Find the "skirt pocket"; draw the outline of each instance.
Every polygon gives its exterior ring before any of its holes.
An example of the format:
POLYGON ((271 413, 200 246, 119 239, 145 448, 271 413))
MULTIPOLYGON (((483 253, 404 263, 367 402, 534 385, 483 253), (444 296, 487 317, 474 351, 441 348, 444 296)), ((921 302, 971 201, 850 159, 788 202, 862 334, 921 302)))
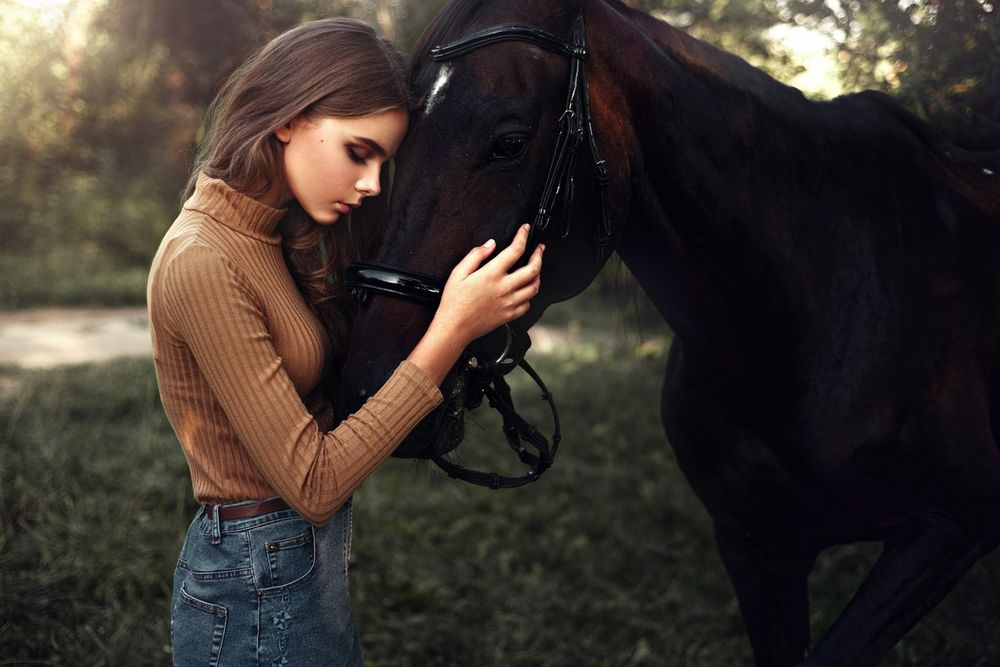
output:
POLYGON ((225 635, 228 613, 225 607, 201 600, 189 594, 182 585, 176 599, 171 618, 171 640, 174 665, 207 664, 211 666, 218 665, 225 635))
POLYGON ((261 588, 264 593, 307 579, 311 574, 315 566, 316 557, 315 548, 315 532, 313 527, 303 520, 297 518, 270 525, 253 536, 251 540, 255 547, 263 550, 263 561, 267 564, 262 575, 261 588))

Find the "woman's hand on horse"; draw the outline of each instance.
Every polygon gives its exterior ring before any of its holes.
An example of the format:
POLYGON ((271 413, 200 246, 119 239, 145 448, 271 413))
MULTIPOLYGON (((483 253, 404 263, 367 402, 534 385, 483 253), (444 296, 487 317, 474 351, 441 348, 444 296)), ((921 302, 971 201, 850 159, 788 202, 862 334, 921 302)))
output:
POLYGON ((536 295, 540 286, 540 275, 544 246, 539 245, 526 265, 512 272, 509 271, 525 252, 529 231, 529 225, 522 225, 510 244, 485 264, 481 264, 495 250, 492 240, 471 250, 451 273, 443 291, 441 304, 434 319, 443 318, 445 324, 455 329, 455 334, 464 339, 464 345, 525 314, 530 306, 530 299, 536 295))
POLYGON ((525 314, 530 306, 530 301, 539 291, 543 245, 538 246, 525 266, 509 271, 525 252, 530 227, 524 224, 516 234, 511 244, 487 262, 482 264, 495 250, 495 244, 492 240, 471 250, 453 270, 444 288, 440 305, 428 330, 409 356, 409 360, 419 366, 439 384, 470 342, 525 314))

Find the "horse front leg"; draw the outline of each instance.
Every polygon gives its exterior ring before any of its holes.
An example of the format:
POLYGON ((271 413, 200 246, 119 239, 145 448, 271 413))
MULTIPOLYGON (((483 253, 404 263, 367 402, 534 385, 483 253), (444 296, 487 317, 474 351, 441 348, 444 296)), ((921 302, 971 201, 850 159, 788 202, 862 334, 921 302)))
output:
MULTIPOLYGON (((756 661, 758 666, 777 667, 795 665, 805 656, 809 641, 808 578, 819 549, 803 534, 802 525, 808 525, 809 516, 803 513, 800 487, 774 453, 774 449, 747 430, 734 415, 729 404, 695 382, 685 382, 685 359, 679 339, 672 346, 662 395, 661 414, 666 433, 687 480, 713 517, 717 548, 733 584, 756 661)), ((698 373, 687 373, 687 379, 701 377, 698 373)))
POLYGON ((809 642, 809 617, 808 576, 814 566, 816 553, 804 554, 770 544, 736 528, 717 523, 715 527, 715 536, 718 549, 736 592, 743 620, 752 648, 756 665, 763 667, 796 665, 805 657, 809 642))
POLYGON ((897 528, 885 541, 882 554, 851 601, 803 664, 812 666, 873 665, 952 589, 959 580, 986 552, 983 542, 967 533, 948 516, 932 512, 922 512, 911 517, 897 528))

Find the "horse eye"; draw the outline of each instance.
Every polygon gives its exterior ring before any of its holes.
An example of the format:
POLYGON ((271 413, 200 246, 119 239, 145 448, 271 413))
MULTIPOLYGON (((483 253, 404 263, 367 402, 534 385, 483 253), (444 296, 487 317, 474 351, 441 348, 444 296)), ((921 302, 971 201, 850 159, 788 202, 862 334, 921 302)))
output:
POLYGON ((512 133, 502 136, 496 140, 491 148, 490 157, 491 160, 512 160, 518 158, 523 152, 527 144, 527 134, 523 133, 512 133))

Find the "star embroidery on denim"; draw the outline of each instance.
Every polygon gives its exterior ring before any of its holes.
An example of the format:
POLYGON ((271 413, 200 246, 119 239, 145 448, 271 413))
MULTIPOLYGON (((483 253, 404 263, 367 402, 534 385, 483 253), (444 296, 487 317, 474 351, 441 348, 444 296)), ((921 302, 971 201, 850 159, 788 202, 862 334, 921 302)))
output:
POLYGON ((272 666, 285 665, 289 664, 288 659, 284 656, 279 657, 281 658, 277 658, 272 662, 272 666))
POLYGON ((280 613, 272 618, 274 626, 280 630, 285 631, 288 629, 289 621, 293 619, 285 610, 280 613))

